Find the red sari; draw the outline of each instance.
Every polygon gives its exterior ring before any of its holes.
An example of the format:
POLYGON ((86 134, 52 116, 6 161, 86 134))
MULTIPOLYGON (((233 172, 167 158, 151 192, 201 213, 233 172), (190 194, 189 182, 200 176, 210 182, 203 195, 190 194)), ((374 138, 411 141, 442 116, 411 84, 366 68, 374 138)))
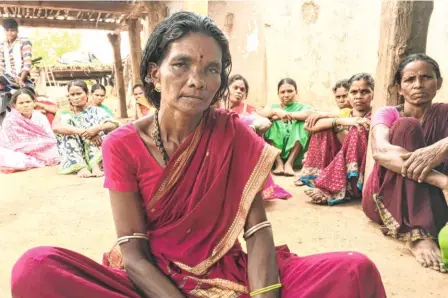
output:
MULTIPOLYGON (((210 111, 195 132, 191 134, 172 157, 166 168, 160 167, 147 150, 132 123, 124 126, 110 134, 103 144, 105 176, 105 186, 113 190, 124 192, 140 191, 147 217, 147 234, 156 266, 174 282, 186 297, 233 297, 248 298, 250 291, 247 278, 247 258, 237 239, 243 230, 248 212, 256 195, 262 188, 278 152, 268 145, 234 115, 219 111, 210 111)), ((96 263, 76 253, 60 248, 41 247, 28 251, 15 265, 12 276, 12 287, 13 297, 140 297, 122 269, 107 267, 96 263)), ((277 249, 277 253, 283 298, 313 297, 317 298, 332 297, 386 297, 380 276, 373 263, 361 254, 345 252, 301 257, 291 254, 285 246, 277 249)), ((108 255, 106 259, 111 267, 113 259, 108 255)))
MULTIPOLYGON (((419 183, 388 170, 375 162, 373 171, 369 177, 364 190, 362 204, 365 214, 372 220, 381 225, 381 229, 384 234, 403 241, 414 241, 428 238, 436 240, 439 232, 448 223, 448 206, 441 189, 426 183, 419 183)), ((416 118, 401 117, 397 107, 384 107, 376 112, 371 126, 382 124, 390 127, 390 143, 403 148, 410 152, 433 144, 440 140, 448 137, 448 104, 437 103, 432 105, 425 119, 421 124, 416 118)), ((436 170, 448 175, 448 162, 446 158, 436 170)))
MULTIPOLYGON (((50 112, 45 112, 45 114, 44 114, 48 120, 50 124, 51 126, 54 119, 55 115, 56 114, 54 114, 50 112)), ((38 100, 39 103, 42 103, 46 105, 56 106, 56 104, 52 102, 44 100, 38 100)), ((35 110, 42 110, 44 109, 38 108, 35 110)))
MULTIPOLYGON (((342 145, 333 130, 327 130, 313 134, 309 144, 307 156, 300 174, 300 179, 305 185, 318 188, 331 196, 328 202, 329 206, 345 202, 354 198, 361 198, 361 193, 363 185, 365 167, 369 132, 363 128, 351 127, 342 145)), ((370 113, 365 116, 370 119, 370 113)))
POLYGON ((256 108, 248 104, 241 101, 238 106, 231 108, 231 111, 236 113, 239 114, 249 113, 254 113, 256 110, 256 108))

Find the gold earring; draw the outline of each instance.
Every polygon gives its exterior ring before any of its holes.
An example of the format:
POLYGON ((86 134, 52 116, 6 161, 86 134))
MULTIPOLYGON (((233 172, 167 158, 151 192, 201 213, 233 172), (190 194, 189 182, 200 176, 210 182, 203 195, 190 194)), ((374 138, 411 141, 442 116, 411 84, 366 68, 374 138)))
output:
POLYGON ((155 91, 160 93, 161 91, 161 84, 160 83, 156 83, 155 86, 155 91))

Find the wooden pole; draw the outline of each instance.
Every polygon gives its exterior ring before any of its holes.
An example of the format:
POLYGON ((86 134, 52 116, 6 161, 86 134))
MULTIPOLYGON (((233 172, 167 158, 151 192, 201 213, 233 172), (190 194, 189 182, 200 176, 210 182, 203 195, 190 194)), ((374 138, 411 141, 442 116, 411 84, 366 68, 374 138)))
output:
POLYGON ((133 84, 141 84, 140 71, 140 67, 142 56, 141 41, 140 37, 141 27, 139 19, 129 19, 128 22, 129 41, 130 47, 130 54, 132 74, 132 78, 133 84))
POLYGON ((167 17, 167 7, 164 1, 151 1, 149 2, 143 2, 143 3, 146 7, 148 14, 146 18, 145 28, 144 33, 145 33, 143 37, 145 42, 146 42, 150 35, 154 30, 157 25, 158 24, 165 18, 167 17))
POLYGON ((117 88, 119 101, 119 109, 121 118, 127 118, 126 95, 124 83, 123 72, 123 67, 122 63, 120 46, 121 42, 120 33, 108 33, 107 35, 113 49, 114 60, 115 76, 116 80, 115 81, 115 88, 117 88))
MULTIPOLYGON (((379 108, 384 106, 397 105, 399 102, 395 86, 392 86, 394 76, 398 66, 402 59, 408 55, 415 53, 424 53, 426 50, 426 46, 429 23, 434 5, 433 1, 407 1, 383 0, 382 5, 380 29, 379 56, 376 72, 375 85, 375 91, 373 105, 373 113, 379 108)), ((373 160, 371 150, 370 140, 365 175, 366 178, 370 174, 373 167, 373 160)))

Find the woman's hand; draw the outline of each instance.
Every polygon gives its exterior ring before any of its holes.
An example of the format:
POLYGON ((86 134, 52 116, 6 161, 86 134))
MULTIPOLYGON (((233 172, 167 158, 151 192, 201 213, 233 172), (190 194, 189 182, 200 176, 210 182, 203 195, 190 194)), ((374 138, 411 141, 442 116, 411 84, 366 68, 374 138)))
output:
POLYGON ((324 115, 321 114, 317 112, 314 112, 314 113, 307 117, 307 119, 305 121, 305 126, 309 128, 311 128, 316 124, 319 119, 325 118, 324 115))
POLYGON ((370 120, 366 118, 362 117, 356 117, 355 123, 358 128, 362 128, 362 127, 369 131, 370 128, 370 120))
POLYGON ((355 126, 359 128, 363 127, 368 130, 370 127, 370 120, 366 118, 360 117, 351 117, 349 118, 337 118, 336 124, 338 125, 345 126, 355 126))
POLYGON ((277 120, 283 120, 283 119, 288 113, 285 111, 281 109, 275 109, 274 111, 275 115, 274 113, 273 117, 277 117, 277 120))
POLYGON ((401 172, 402 176, 407 177, 416 181, 420 183, 424 181, 430 172, 435 168, 440 165, 446 154, 446 150, 444 144, 436 144, 415 150, 416 151, 400 155, 400 156, 405 162, 402 168, 401 172))
POLYGON ((91 140, 93 138, 98 135, 101 130, 100 127, 92 127, 90 128, 85 130, 81 135, 83 138, 91 140))
POLYGON ((292 122, 294 119, 291 114, 292 113, 285 113, 282 118, 281 118, 283 122, 292 122))
POLYGON ((89 140, 97 147, 101 147, 102 143, 102 138, 98 135, 89 140))

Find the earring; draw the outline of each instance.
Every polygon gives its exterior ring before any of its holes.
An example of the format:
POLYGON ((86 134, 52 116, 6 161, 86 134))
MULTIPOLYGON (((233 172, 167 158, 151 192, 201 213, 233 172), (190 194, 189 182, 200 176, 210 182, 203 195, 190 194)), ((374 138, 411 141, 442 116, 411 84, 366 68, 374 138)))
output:
POLYGON ((155 86, 155 91, 160 93, 161 91, 161 84, 160 83, 156 83, 155 86))
POLYGON ((151 83, 151 80, 147 75, 144 79, 145 82, 147 83, 151 83))

